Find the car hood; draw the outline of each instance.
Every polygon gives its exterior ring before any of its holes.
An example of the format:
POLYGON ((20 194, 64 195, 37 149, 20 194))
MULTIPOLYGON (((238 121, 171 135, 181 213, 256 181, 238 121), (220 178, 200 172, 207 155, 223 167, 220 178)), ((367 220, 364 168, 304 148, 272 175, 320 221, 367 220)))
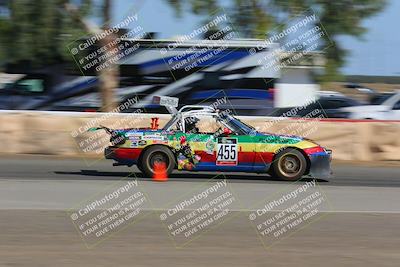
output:
POLYGON ((279 142, 285 143, 287 142, 291 142, 296 143, 305 140, 305 138, 299 136, 293 135, 276 134, 268 132, 258 132, 257 136, 263 136, 266 138, 273 138, 279 142))

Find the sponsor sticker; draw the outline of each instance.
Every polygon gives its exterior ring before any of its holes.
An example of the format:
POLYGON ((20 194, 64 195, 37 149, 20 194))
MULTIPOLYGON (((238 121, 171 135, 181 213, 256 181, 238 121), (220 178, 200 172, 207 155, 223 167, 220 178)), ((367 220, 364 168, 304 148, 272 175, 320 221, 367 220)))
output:
POLYGON ((142 139, 149 140, 154 140, 165 141, 167 138, 165 136, 159 135, 144 135, 142 139))
POLYGON ((206 153, 209 154, 213 154, 214 152, 215 144, 212 138, 210 138, 206 143, 206 153))
POLYGON ((137 140, 135 141, 131 141, 131 143, 130 147, 135 147, 144 146, 148 143, 147 142, 146 140, 137 140))
POLYGON ((168 141, 166 140, 153 140, 153 144, 168 144, 168 141))
POLYGON ((142 137, 143 135, 143 133, 139 132, 129 132, 125 133, 125 136, 130 137, 142 137))

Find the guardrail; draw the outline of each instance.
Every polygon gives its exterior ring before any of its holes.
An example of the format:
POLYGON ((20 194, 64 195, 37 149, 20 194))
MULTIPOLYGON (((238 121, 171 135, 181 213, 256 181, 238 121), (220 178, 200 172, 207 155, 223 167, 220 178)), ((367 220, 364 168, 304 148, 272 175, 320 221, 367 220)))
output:
MULTIPOLYGON (((39 154, 73 156, 103 157, 100 153, 92 151, 84 152, 80 149, 79 142, 94 133, 86 132, 88 127, 102 125, 115 128, 138 127, 149 127, 152 117, 159 117, 160 127, 171 117, 167 114, 135 114, 64 112, 34 111, 0 111, 0 139, 2 143, 1 153, 14 154, 39 154)), ((333 149, 333 159, 365 161, 400 160, 400 140, 399 136, 400 130, 400 121, 359 121, 323 119, 319 120, 301 119, 279 119, 268 117, 251 117, 239 116, 242 120, 254 126, 261 131, 283 134, 293 134, 312 139, 324 146, 333 149)), ((104 136, 97 136, 93 139, 108 137, 104 136)))

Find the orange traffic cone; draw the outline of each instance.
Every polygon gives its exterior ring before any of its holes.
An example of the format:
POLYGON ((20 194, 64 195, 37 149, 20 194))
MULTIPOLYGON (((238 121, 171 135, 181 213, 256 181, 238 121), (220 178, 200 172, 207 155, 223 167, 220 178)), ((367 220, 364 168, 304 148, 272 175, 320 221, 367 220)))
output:
POLYGON ((168 178, 166 168, 166 164, 163 162, 155 162, 154 164, 154 168, 153 181, 163 182, 168 181, 168 178))

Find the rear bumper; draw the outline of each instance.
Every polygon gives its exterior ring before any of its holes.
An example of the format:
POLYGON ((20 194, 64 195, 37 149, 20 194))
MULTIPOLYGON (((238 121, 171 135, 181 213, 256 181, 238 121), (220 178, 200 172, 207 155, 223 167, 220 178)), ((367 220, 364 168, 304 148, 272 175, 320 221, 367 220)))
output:
POLYGON ((318 153, 309 155, 310 162, 310 166, 309 175, 310 176, 314 178, 331 178, 332 176, 331 164, 332 154, 331 156, 332 151, 330 150, 326 150, 326 153, 318 153))
POLYGON ((106 147, 104 150, 104 157, 107 159, 114 159, 115 155, 115 148, 111 147, 106 147))
POLYGON ((106 159, 111 159, 116 161, 122 165, 126 165, 130 166, 137 163, 142 149, 134 148, 123 148, 112 146, 108 147, 106 147, 104 151, 104 155, 106 159))

